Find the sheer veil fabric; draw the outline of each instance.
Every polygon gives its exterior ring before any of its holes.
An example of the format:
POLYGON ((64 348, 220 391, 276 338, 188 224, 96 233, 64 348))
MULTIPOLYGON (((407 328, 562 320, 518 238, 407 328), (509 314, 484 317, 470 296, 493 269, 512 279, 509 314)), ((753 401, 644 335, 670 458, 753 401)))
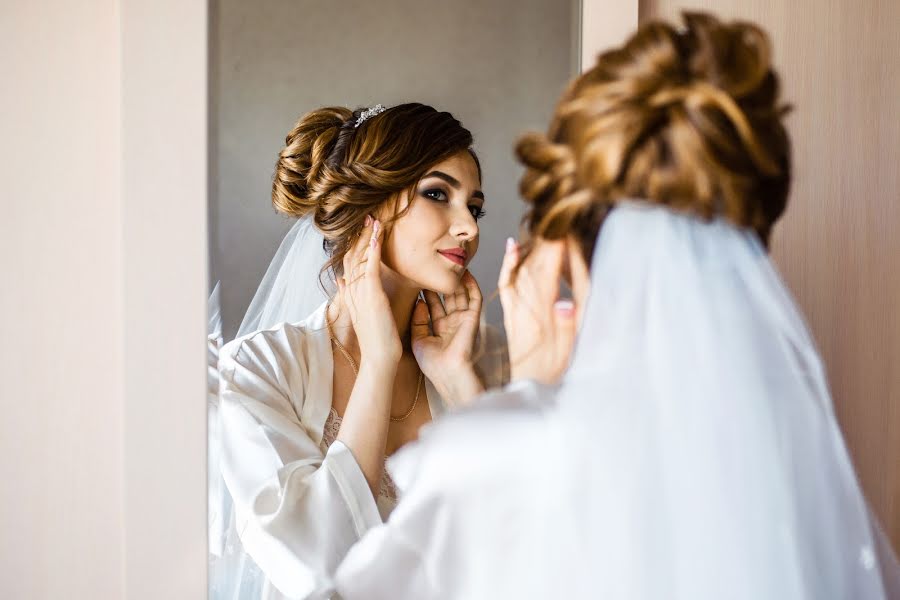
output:
MULTIPOLYGON (((323 246, 324 236, 314 228, 311 216, 296 221, 285 236, 274 256, 245 314, 237 333, 238 338, 285 322, 294 323, 301 322, 318 308, 335 290, 334 282, 329 277, 320 277, 321 268, 328 259, 323 246)), ((233 503, 217 466, 220 450, 217 398, 213 393, 210 400, 209 439, 210 471, 209 479, 210 513, 209 520, 209 599, 214 600, 242 600, 250 598, 272 598, 281 597, 242 546, 236 527, 233 503)), ((221 346, 221 321, 218 308, 218 284, 210 300, 210 314, 217 317, 215 324, 210 320, 210 334, 215 328, 221 346)), ((211 365, 210 372, 216 371, 216 365, 211 365)))
POLYGON ((612 210, 599 235, 592 262, 592 287, 570 367, 559 388, 515 385, 484 405, 436 424, 388 463, 405 496, 386 525, 374 529, 351 550, 336 576, 336 588, 347 600, 390 598, 570 598, 708 600, 777 598, 781 600, 882 599, 896 597, 897 561, 868 510, 834 414, 823 365, 803 319, 755 234, 721 220, 705 221, 641 201, 627 201, 612 210))
POLYGON ((630 202, 614 210, 601 232, 593 259, 591 296, 573 362, 560 392, 559 417, 569 435, 562 437, 567 482, 577 482, 572 514, 584 515, 583 531, 563 530, 562 544, 577 542, 572 568, 593 576, 572 580, 574 598, 590 593, 619 598, 888 598, 884 579, 897 576, 897 561, 889 550, 879 557, 878 523, 870 515, 835 416, 823 364, 803 319, 756 235, 719 220, 708 223, 645 203, 630 202))
POLYGON ((238 330, 237 337, 272 327, 284 322, 297 323, 312 313, 336 291, 336 285, 328 273, 319 280, 321 269, 328 259, 323 245, 324 237, 314 226, 312 217, 308 216, 296 221, 285 236, 270 264, 247 310, 238 330))

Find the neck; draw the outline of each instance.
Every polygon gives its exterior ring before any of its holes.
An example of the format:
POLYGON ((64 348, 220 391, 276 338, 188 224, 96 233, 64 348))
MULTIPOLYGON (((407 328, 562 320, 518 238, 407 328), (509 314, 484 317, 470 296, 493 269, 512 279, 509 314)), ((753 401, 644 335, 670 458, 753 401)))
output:
MULTIPOLYGON (((388 298, 395 325, 405 353, 411 351, 410 328, 410 322, 415 303, 420 291, 418 287, 412 286, 409 281, 399 275, 391 269, 382 264, 381 269, 382 286, 388 298)), ((360 351, 356 334, 353 329, 349 313, 341 303, 338 297, 335 297, 328 313, 328 318, 334 326, 334 333, 337 339, 356 357, 360 356, 360 351)))

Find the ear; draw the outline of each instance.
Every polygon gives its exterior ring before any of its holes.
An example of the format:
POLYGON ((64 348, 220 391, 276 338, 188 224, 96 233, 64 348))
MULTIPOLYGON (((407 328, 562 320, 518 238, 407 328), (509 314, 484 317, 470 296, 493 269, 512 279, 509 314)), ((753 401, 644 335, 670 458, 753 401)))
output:
POLYGON ((587 301, 591 285, 589 268, 584 258, 581 245, 574 237, 570 236, 566 238, 566 248, 572 291, 576 309, 576 318, 579 324, 584 306, 587 301))

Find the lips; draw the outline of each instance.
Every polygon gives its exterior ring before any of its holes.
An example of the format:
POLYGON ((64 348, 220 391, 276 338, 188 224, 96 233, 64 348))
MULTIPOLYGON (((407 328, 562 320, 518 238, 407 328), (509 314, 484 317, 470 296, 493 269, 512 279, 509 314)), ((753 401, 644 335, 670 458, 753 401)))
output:
POLYGON ((465 266, 468 255, 464 248, 452 248, 451 249, 439 250, 438 253, 457 265, 465 266))

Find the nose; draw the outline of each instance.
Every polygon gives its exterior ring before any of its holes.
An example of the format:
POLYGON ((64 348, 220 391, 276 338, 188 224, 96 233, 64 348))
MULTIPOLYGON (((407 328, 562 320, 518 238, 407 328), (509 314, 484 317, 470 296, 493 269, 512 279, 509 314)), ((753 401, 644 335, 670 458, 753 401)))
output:
POLYGON ((462 242, 471 241, 477 236, 479 230, 475 219, 467 207, 453 211, 453 215, 449 231, 452 237, 462 242))

